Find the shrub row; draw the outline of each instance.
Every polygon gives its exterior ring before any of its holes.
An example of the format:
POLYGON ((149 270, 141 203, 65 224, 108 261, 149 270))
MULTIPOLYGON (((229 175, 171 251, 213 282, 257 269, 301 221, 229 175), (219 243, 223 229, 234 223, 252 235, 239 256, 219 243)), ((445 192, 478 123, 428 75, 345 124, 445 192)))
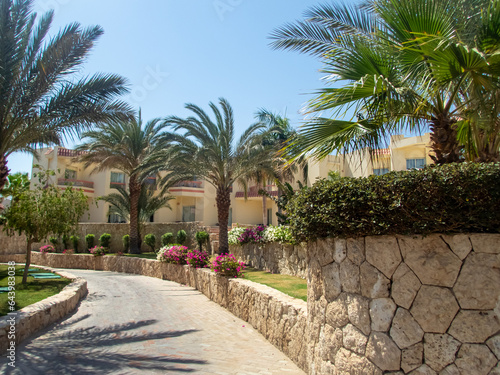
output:
POLYGON ((381 176, 371 176, 367 178, 343 178, 336 181, 320 180, 309 188, 304 188, 289 201, 287 208, 292 233, 296 240, 312 240, 322 237, 351 237, 388 234, 426 234, 438 232, 500 232, 500 163, 481 164, 471 163, 462 163, 428 167, 420 170, 392 172, 381 176))

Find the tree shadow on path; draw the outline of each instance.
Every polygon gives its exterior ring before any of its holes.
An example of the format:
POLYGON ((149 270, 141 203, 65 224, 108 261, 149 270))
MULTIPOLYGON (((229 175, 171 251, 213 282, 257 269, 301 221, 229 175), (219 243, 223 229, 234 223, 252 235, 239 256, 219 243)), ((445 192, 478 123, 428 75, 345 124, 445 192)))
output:
POLYGON ((149 333, 142 330, 137 332, 130 331, 150 326, 158 321, 149 320, 113 325, 102 328, 94 326, 77 328, 73 326, 91 317, 86 315, 79 318, 65 321, 50 331, 26 341, 18 347, 16 358, 16 368, 9 367, 4 355, 1 361, 0 373, 5 374, 21 375, 41 374, 48 375, 55 374, 59 375, 72 374, 86 375, 95 374, 107 374, 116 372, 129 373, 134 369, 145 371, 160 371, 164 373, 187 373, 197 371, 191 365, 204 365, 207 361, 184 358, 178 355, 171 355, 151 356, 139 354, 134 350, 130 353, 125 353, 123 349, 119 350, 112 347, 149 341, 173 338, 196 332, 198 330, 191 330, 156 332, 149 333))

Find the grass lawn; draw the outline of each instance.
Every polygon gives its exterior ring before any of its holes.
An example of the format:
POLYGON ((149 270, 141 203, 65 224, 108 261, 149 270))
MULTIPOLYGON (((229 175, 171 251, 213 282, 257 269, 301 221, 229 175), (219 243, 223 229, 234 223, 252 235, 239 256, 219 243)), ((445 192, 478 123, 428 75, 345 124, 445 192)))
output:
MULTIPOLYGON (((32 277, 28 277, 27 284, 22 286, 22 272, 19 270, 24 268, 24 265, 16 265, 15 286, 15 291, 16 311, 58 293, 67 285, 72 281, 66 278, 46 280, 37 280, 32 277)), ((9 311, 8 298, 8 292, 0 293, 0 316, 6 315, 9 311)), ((8 265, 0 265, 0 286, 8 286, 8 265)), ((41 269, 36 273, 41 273, 50 272, 41 269)), ((32 266, 29 268, 36 268, 32 266)))
MULTIPOLYGON (((123 256, 131 257, 135 257, 149 259, 157 259, 157 257, 156 253, 152 252, 147 252, 139 254, 134 254, 124 253, 123 256)), ((116 254, 109 254, 105 256, 116 256, 116 254)))
POLYGON ((282 292, 290 296, 307 301, 307 281, 298 277, 278 274, 272 274, 268 272, 257 270, 253 268, 247 267, 243 273, 245 278, 251 281, 266 285, 282 292))

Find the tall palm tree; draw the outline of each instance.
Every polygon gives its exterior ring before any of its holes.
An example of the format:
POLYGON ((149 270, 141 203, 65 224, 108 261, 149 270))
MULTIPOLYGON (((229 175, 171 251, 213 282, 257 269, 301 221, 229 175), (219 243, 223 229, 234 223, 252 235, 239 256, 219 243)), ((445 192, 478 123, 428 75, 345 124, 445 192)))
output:
POLYGON ((96 126, 95 130, 86 132, 82 135, 89 140, 76 148, 80 151, 86 151, 78 158, 88 167, 92 166, 95 172, 113 168, 124 172, 129 178, 130 218, 130 253, 140 253, 138 232, 139 214, 139 201, 143 185, 150 175, 148 159, 162 155, 167 145, 168 141, 162 132, 166 125, 158 119, 154 119, 143 124, 140 110, 138 117, 128 121, 112 121, 96 126))
POLYGON ((126 117, 130 111, 129 105, 114 99, 127 91, 124 78, 111 74, 96 74, 90 77, 71 80, 73 73, 77 71, 87 57, 96 40, 102 35, 103 30, 98 26, 83 29, 78 23, 70 24, 49 40, 45 40, 53 18, 53 12, 47 13, 36 23, 36 13, 32 12, 33 0, 1 0, 0 5, 0 189, 2 189, 8 176, 7 159, 13 152, 20 151, 36 154, 34 148, 38 145, 60 145, 64 136, 72 136, 95 123, 126 117))
POLYGON ((498 30, 500 9, 498 0, 493 0, 492 11, 487 20, 481 10, 487 8, 490 2, 485 0, 431 0, 424 2, 417 0, 376 0, 360 5, 323 5, 312 8, 307 12, 305 21, 286 25, 272 34, 274 48, 296 50, 320 57, 324 63, 328 81, 335 83, 341 81, 344 86, 322 89, 310 103, 309 110, 313 114, 330 113, 333 118, 353 108, 356 119, 345 121, 319 115, 301 129, 298 139, 289 149, 296 155, 311 152, 316 156, 323 157, 334 150, 347 152, 365 147, 379 148, 387 141, 387 135, 406 130, 419 130, 427 124, 430 128, 434 162, 439 163, 462 161, 461 145, 457 141, 456 124, 463 106, 462 96, 471 86, 489 82, 498 83, 498 63, 493 49, 481 51, 481 41, 492 37, 491 30, 498 30), (489 32, 479 32, 478 25, 490 22, 489 32))
POLYGON ((262 131, 265 125, 258 123, 252 125, 245 130, 236 143, 233 111, 228 101, 220 97, 219 101, 220 109, 213 103, 209 104, 215 117, 215 122, 199 107, 193 104, 187 104, 186 108, 193 112, 195 116, 184 118, 173 116, 167 118, 166 122, 176 131, 185 131, 183 135, 177 139, 177 145, 173 148, 171 164, 173 169, 172 173, 177 175, 179 179, 195 175, 213 185, 216 190, 216 200, 219 229, 220 253, 227 253, 229 248, 227 231, 230 203, 230 194, 233 183, 237 181, 246 187, 246 179, 253 174, 270 155, 262 145, 262 131))

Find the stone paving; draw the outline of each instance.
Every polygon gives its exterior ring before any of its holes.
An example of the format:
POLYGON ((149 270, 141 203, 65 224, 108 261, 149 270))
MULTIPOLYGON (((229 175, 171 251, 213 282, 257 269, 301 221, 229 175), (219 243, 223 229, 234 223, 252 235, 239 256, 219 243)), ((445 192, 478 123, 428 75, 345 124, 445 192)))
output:
POLYGON ((85 278, 88 282, 89 295, 84 299, 75 313, 24 342, 18 347, 15 371, 7 369, 5 357, 1 358, 0 372, 8 374, 58 374, 170 374, 183 373, 233 375, 255 374, 268 375, 278 374, 301 375, 306 374, 247 323, 236 317, 192 288, 168 281, 143 276, 108 272, 80 270, 67 270, 73 274, 85 278))

